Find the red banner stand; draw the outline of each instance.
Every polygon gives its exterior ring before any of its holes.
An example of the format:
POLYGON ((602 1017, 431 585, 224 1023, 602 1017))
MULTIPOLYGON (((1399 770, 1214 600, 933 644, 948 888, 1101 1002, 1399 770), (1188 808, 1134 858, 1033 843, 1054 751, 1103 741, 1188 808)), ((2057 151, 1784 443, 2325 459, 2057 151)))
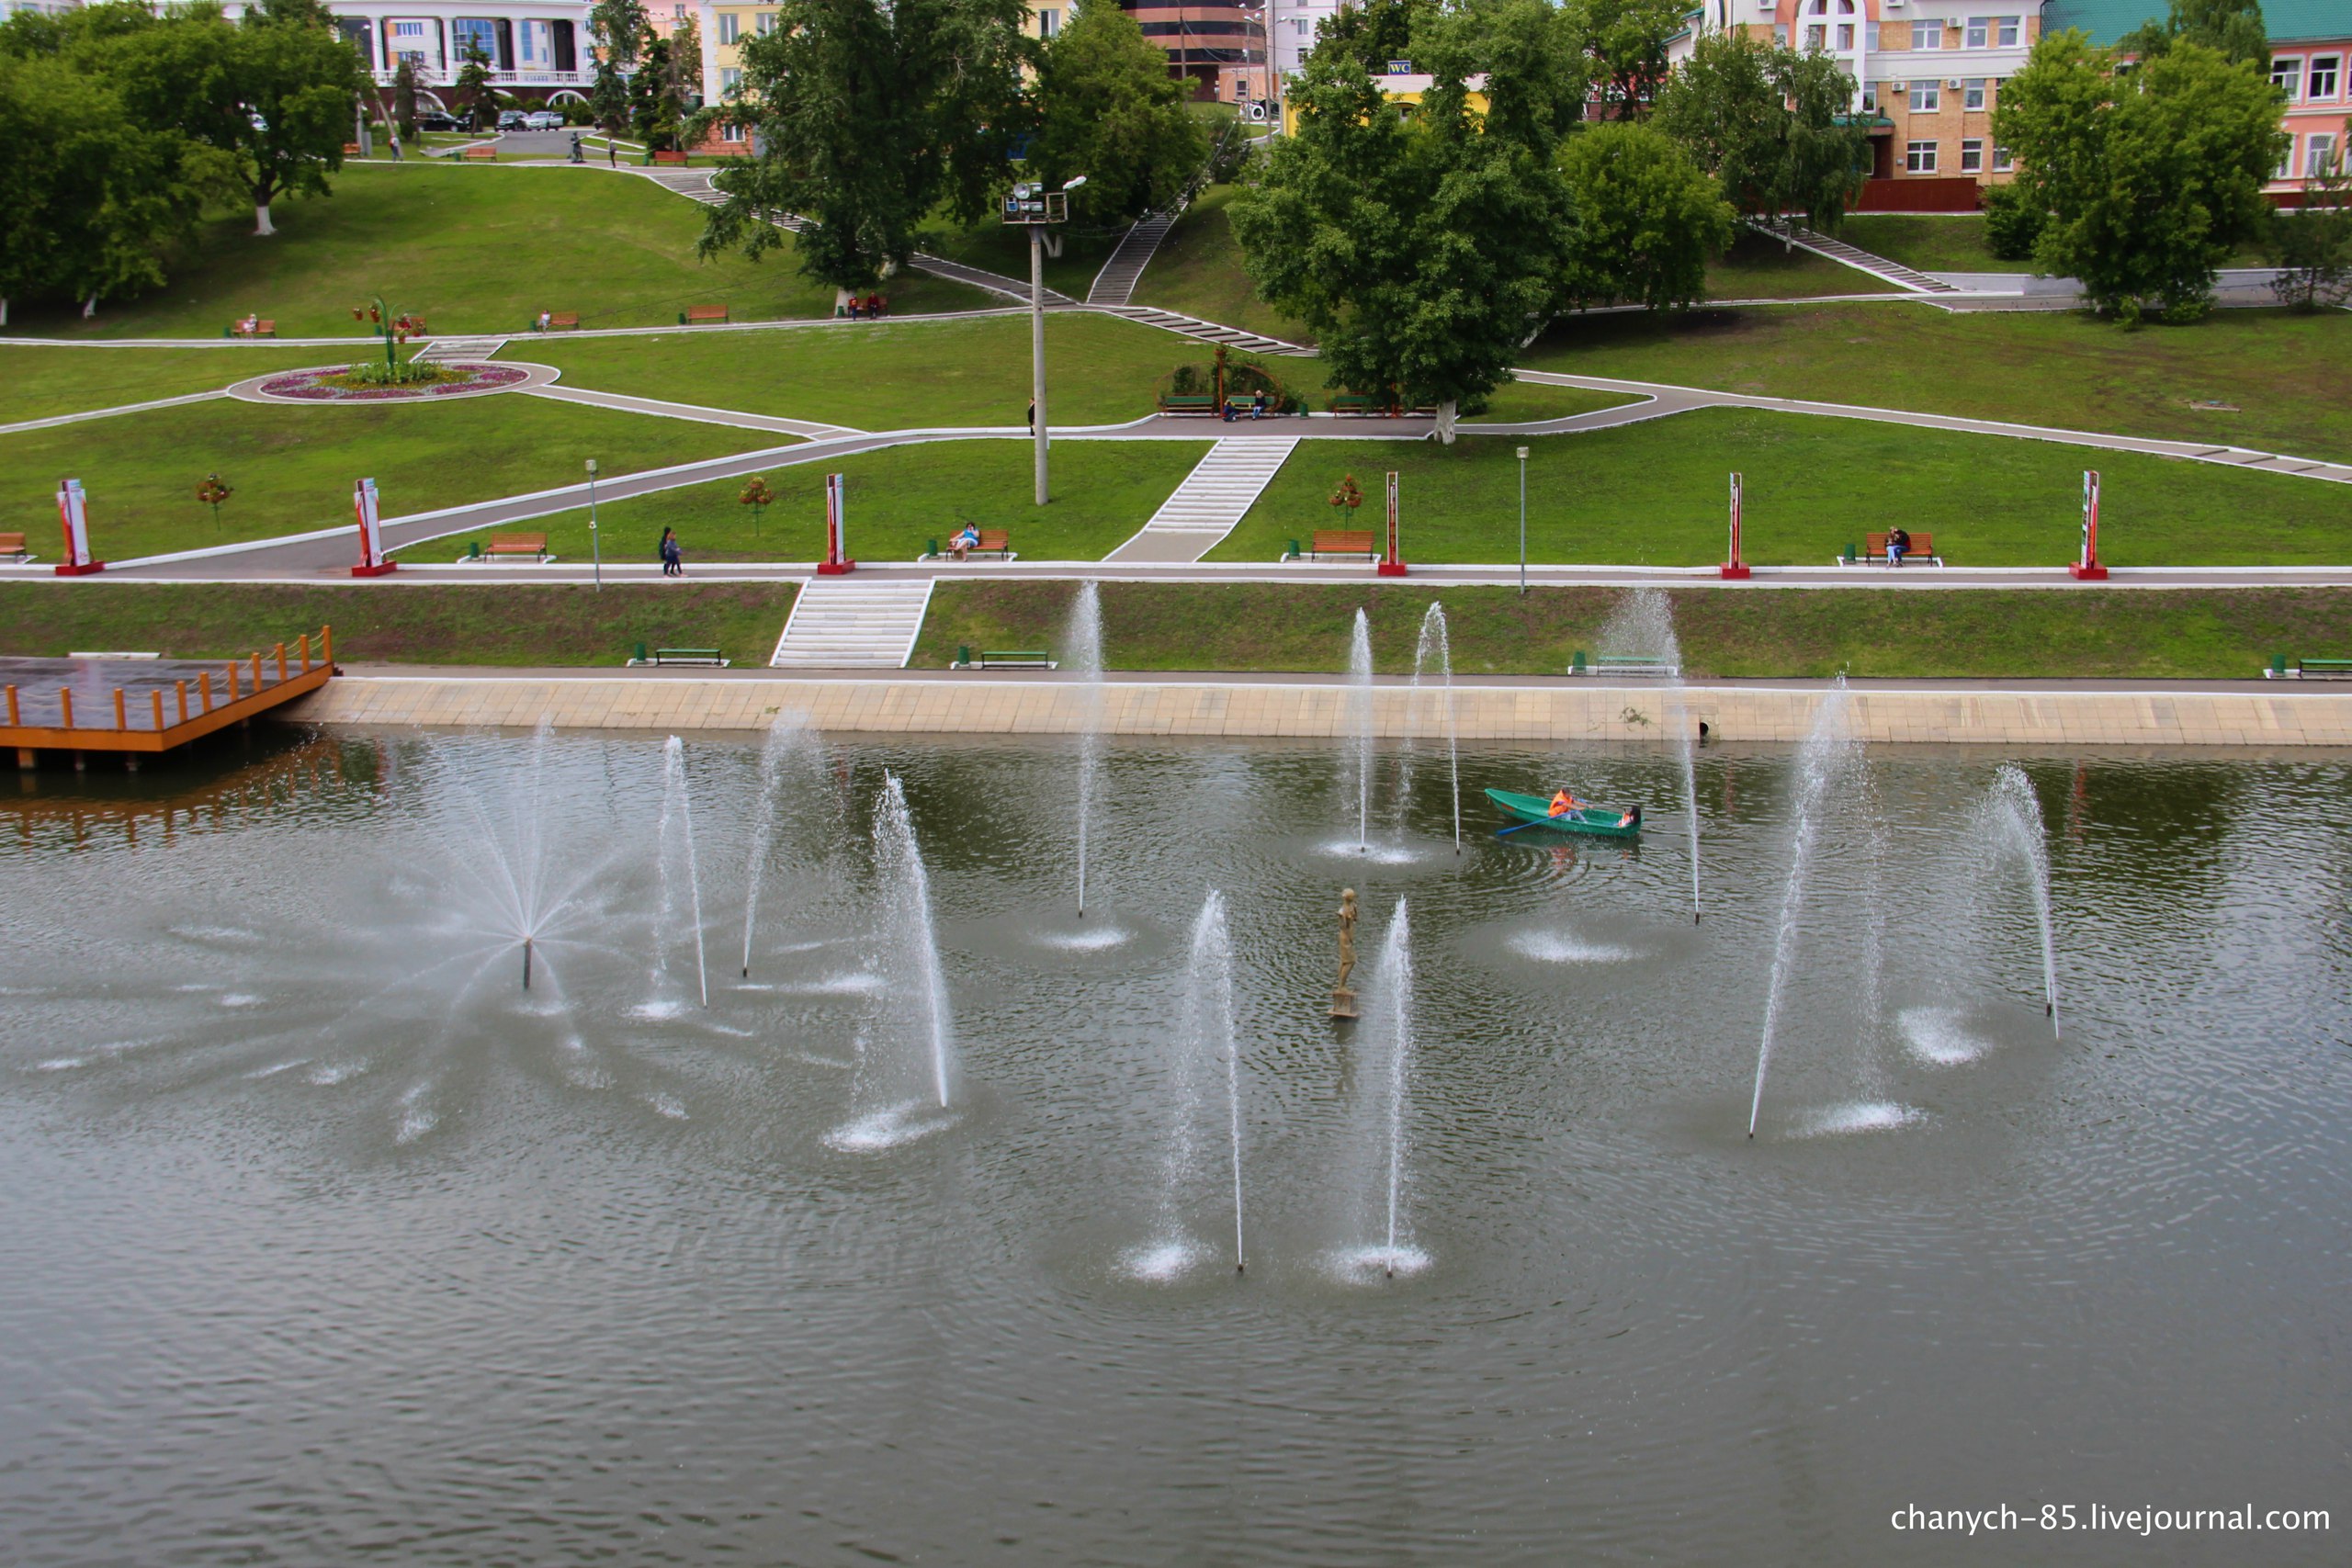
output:
POLYGON ((2084 479, 2083 524, 2083 543, 2081 558, 2068 567, 2069 574, 2077 581, 2095 581, 2108 580, 2108 569, 2098 560, 2098 521, 2100 478, 2097 470, 2086 470, 2084 479))
POLYGON ((816 566, 818 575, 844 575, 854 570, 857 563, 845 553, 845 499, 842 475, 835 473, 827 476, 825 485, 826 524, 826 558, 816 566))
POLYGON ((1750 568, 1741 558, 1741 544, 1743 482, 1741 474, 1735 472, 1729 476, 1729 520, 1730 560, 1719 566, 1721 578, 1726 580, 1746 580, 1751 577, 1750 568))
POLYGON ((1386 474, 1386 518, 1385 552, 1376 568, 1377 575, 1387 577, 1400 577, 1408 574, 1408 566, 1399 556, 1399 525, 1398 474, 1393 471, 1386 474))
POLYGON ((56 494, 64 540, 63 559, 53 569, 56 575, 72 577, 93 574, 104 570, 106 563, 92 557, 89 551, 86 525, 86 497, 79 479, 65 479, 56 494))
POLYGON ((386 575, 395 570, 398 563, 386 557, 382 549, 378 495, 373 479, 363 479, 355 485, 355 510, 361 558, 350 570, 355 578, 373 578, 386 575))

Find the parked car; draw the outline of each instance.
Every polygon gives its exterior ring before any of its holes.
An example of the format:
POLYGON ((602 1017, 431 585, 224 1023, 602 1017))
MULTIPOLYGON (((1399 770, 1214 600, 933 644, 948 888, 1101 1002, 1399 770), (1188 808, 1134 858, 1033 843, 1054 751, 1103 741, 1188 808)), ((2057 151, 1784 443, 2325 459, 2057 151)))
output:
POLYGON ((565 122, 564 116, 560 113, 548 108, 528 112, 525 117, 526 129, 537 131, 561 130, 565 122))
POLYGON ((526 130, 526 115, 523 110, 502 110, 498 117, 497 128, 501 132, 526 130))
POLYGON ((415 117, 415 125, 419 131, 437 131, 453 132, 464 129, 458 118, 444 112, 429 110, 422 110, 415 117))

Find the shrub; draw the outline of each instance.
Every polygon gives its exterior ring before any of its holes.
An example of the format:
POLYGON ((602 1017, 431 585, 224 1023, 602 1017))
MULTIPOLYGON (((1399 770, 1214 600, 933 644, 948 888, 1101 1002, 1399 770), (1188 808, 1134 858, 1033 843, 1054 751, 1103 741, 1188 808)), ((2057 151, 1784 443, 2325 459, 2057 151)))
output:
POLYGON ((2013 261, 2030 261, 2048 214, 2034 206, 2022 187, 2012 184, 1986 186, 1981 195, 1985 215, 1985 237, 1988 249, 1998 258, 2013 261))

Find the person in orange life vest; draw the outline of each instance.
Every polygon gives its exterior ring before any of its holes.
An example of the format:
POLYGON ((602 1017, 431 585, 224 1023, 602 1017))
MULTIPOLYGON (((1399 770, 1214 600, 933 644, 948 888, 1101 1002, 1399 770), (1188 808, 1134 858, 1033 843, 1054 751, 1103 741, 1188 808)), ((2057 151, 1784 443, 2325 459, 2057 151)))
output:
POLYGON ((1566 814, 1577 808, 1577 804, 1568 791, 1563 788, 1556 792, 1551 802, 1548 815, 1555 817, 1566 814))

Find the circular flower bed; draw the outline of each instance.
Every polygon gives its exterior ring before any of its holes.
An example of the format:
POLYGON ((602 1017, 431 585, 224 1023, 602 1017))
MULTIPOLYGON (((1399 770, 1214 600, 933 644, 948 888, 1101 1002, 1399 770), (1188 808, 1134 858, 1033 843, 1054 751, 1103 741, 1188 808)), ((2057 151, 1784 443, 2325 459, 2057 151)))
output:
POLYGON ((459 362, 435 367, 447 372, 447 378, 430 384, 401 386, 356 386, 341 384, 349 367, 341 366, 299 370, 269 378, 259 384, 257 390, 266 397, 320 401, 421 400, 453 394, 497 390, 518 385, 528 379, 528 371, 517 366, 459 362))

